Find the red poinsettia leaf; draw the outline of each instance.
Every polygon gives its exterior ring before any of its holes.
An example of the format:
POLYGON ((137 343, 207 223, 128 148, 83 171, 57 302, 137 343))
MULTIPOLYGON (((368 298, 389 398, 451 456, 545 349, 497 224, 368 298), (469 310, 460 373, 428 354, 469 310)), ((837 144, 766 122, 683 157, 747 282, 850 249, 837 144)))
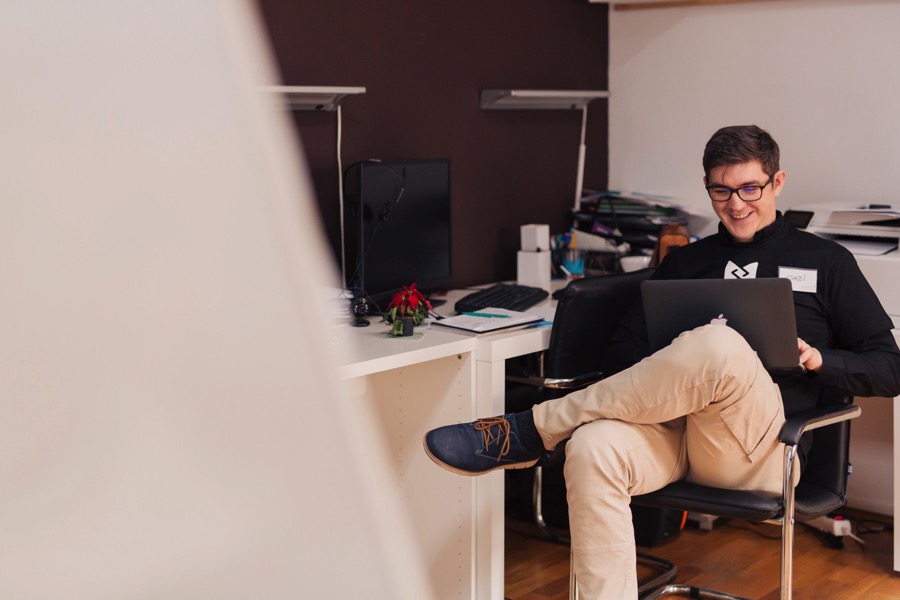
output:
POLYGON ((392 307, 399 306, 402 304, 404 297, 404 292, 402 291, 394 294, 389 304, 389 308, 392 307))

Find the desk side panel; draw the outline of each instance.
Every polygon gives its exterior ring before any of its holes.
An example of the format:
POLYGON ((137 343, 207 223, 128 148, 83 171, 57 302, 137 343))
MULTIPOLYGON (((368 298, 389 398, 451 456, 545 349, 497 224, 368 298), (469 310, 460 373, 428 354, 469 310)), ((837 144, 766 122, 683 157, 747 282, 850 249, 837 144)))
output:
POLYGON ((847 497, 847 507, 856 508, 887 516, 895 515, 894 502, 894 420, 896 398, 865 398, 859 397, 854 400, 862 409, 862 415, 853 421, 851 428, 850 460, 854 470, 848 482, 847 497))
POLYGON ((414 536, 425 563, 432 588, 443 598, 475 598, 475 478, 460 476, 441 469, 430 460, 424 452, 422 440, 428 430, 443 425, 474 420, 474 362, 469 352, 374 374, 366 377, 365 400, 371 403, 379 421, 376 425, 384 432, 390 460, 399 477, 401 505, 396 508, 413 524, 414 536))
MULTIPOLYGON (((482 567, 478 570, 477 590, 479 598, 503 599, 504 595, 505 551, 505 481, 503 471, 497 471, 477 478, 477 520, 476 525, 478 532, 476 552, 478 564, 482 567)), ((487 417, 505 413, 505 359, 490 361, 478 359, 476 363, 476 409, 479 417, 487 417)))
MULTIPOLYGON (((895 530, 898 524, 900 495, 900 477, 896 471, 900 466, 900 398, 891 399, 867 399, 862 402, 864 409, 862 419, 869 413, 876 413, 858 425, 852 425, 851 453, 855 474, 850 483, 848 504, 887 514, 893 515, 895 530), (882 477, 882 483, 869 485, 859 473, 860 469, 871 470, 866 465, 867 461, 873 471, 882 477), (893 424, 893 432, 889 433, 881 426, 876 425, 879 418, 893 424), (883 505, 890 505, 891 511, 882 510, 883 505), (893 453, 887 448, 892 441, 893 453), (858 483, 853 484, 853 479, 857 479, 858 483)), ((900 259, 896 252, 885 256, 855 256, 860 268, 893 321, 895 328, 900 325, 900 259)), ((893 569, 900 572, 900 536, 894 535, 893 569)), ((894 336, 900 344, 900 330, 894 329, 894 336)))

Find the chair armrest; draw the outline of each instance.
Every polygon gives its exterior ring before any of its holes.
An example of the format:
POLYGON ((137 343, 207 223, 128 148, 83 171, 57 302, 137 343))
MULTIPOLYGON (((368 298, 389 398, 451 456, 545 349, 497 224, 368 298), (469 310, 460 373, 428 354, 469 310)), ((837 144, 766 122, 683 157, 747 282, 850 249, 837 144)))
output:
POLYGON ((797 445, 802 434, 807 431, 858 417, 861 413, 861 408, 854 404, 836 406, 819 407, 794 414, 787 418, 779 433, 779 441, 788 445, 797 445))
POLYGON ((505 380, 542 388, 566 390, 580 388, 595 383, 603 378, 603 373, 598 371, 588 373, 570 378, 549 378, 534 376, 521 376, 507 375, 505 380))

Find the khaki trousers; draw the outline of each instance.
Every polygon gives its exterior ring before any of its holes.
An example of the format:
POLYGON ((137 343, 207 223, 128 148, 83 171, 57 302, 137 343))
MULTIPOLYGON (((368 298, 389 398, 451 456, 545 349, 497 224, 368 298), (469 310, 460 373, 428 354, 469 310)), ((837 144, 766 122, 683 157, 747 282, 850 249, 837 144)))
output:
POLYGON ((629 497, 657 490, 669 483, 683 478, 703 484, 736 489, 782 490, 783 454, 777 436, 784 419, 780 393, 754 352, 737 332, 724 325, 707 325, 680 335, 672 344, 630 368, 585 389, 534 407, 535 424, 549 450, 567 438, 565 470, 574 566, 582 599, 623 600, 637 597, 636 554, 629 497))

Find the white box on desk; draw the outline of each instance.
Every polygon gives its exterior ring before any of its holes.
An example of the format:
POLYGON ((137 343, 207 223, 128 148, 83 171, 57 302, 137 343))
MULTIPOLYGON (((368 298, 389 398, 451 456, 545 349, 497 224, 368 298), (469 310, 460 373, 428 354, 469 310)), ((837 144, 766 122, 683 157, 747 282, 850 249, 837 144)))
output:
POLYGON ((548 249, 543 251, 535 252, 519 251, 517 255, 517 283, 524 285, 549 286, 551 281, 551 253, 548 249))
POLYGON ((545 251, 550 249, 549 236, 549 225, 543 224, 530 224, 521 226, 520 231, 520 248, 522 251, 531 252, 545 251))

